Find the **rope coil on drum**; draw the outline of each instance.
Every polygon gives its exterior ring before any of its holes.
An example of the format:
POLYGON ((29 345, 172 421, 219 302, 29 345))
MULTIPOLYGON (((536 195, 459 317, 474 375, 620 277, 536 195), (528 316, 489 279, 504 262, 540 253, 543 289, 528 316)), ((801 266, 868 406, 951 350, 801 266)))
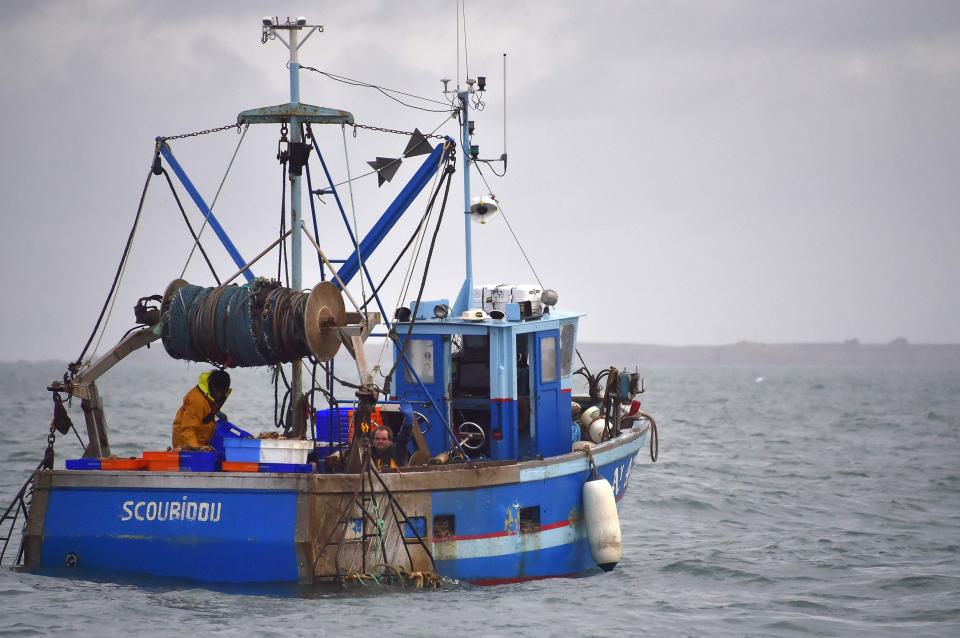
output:
POLYGON ((162 340, 166 352, 175 359, 212 363, 227 367, 248 367, 281 364, 312 356, 320 360, 330 360, 339 348, 340 341, 338 328, 345 326, 345 308, 339 290, 328 282, 321 282, 309 293, 282 287, 278 282, 261 278, 242 286, 233 285, 210 287, 192 285, 177 279, 168 286, 162 305, 162 340))

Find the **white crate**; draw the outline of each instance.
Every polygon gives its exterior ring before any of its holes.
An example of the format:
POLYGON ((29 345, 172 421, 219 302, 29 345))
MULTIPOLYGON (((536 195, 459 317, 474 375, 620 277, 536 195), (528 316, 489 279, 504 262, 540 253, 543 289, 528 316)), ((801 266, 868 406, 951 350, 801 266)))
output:
POLYGON ((313 442, 309 441, 278 439, 260 439, 260 463, 267 463, 303 464, 307 462, 307 455, 313 448, 313 442))

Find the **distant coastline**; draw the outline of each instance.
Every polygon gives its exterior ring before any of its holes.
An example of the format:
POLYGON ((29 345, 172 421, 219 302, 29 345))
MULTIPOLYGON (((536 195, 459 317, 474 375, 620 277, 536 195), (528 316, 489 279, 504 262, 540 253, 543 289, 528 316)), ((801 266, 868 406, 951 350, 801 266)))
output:
POLYGON ((771 344, 743 341, 734 344, 718 346, 669 346, 623 343, 582 343, 580 349, 589 351, 591 359, 609 361, 616 365, 810 365, 837 366, 879 366, 960 367, 960 344, 911 344, 904 339, 897 339, 886 344, 862 343, 855 339, 844 342, 826 343, 771 344))
MULTIPOLYGON (((912 344, 904 339, 897 339, 886 344, 866 343, 851 339, 845 342, 773 344, 744 341, 728 345, 701 345, 679 346, 627 343, 609 343, 583 342, 578 346, 580 351, 590 364, 601 362, 619 366, 650 365, 807 365, 840 366, 903 366, 960 368, 960 344, 912 344)), ((175 365, 182 363, 166 357, 156 358, 142 352, 133 355, 127 363, 140 366, 175 365)), ((65 367, 67 363, 50 360, 13 361, 5 360, 0 363, 6 366, 13 364, 53 364, 55 368, 65 367)), ((368 357, 378 355, 379 347, 368 346, 368 357)), ((346 355, 341 352, 338 356, 338 365, 346 355)), ((342 365, 353 366, 345 358, 342 365)), ((199 367, 205 364, 191 364, 199 367)))

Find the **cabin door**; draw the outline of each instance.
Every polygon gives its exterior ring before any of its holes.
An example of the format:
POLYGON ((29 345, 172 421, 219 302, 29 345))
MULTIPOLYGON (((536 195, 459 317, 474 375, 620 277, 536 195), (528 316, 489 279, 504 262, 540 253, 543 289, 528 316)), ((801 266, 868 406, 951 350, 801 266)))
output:
POLYGON ((544 457, 569 452, 570 426, 570 415, 561 415, 559 410, 561 390, 560 377, 560 362, 559 329, 534 333, 533 383, 535 410, 535 442, 536 453, 544 457))
MULTIPOLYGON (((411 336, 405 350, 405 362, 401 362, 398 368, 401 383, 398 383, 398 396, 410 401, 414 410, 424 415, 429 423, 429 429, 424 435, 433 455, 450 448, 451 444, 445 425, 449 420, 445 391, 447 384, 447 364, 449 346, 442 336, 411 336)), ((395 356, 399 356, 399 346, 395 350, 395 356)))

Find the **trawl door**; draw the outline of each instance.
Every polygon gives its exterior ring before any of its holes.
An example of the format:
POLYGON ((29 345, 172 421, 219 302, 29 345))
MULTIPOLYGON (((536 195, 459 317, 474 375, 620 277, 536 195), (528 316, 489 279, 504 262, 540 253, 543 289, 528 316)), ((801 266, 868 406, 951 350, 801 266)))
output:
POLYGON ((544 457, 565 453, 570 450, 570 414, 562 415, 559 410, 561 389, 560 381, 559 330, 549 330, 535 333, 534 348, 534 379, 535 425, 536 453, 544 457))

